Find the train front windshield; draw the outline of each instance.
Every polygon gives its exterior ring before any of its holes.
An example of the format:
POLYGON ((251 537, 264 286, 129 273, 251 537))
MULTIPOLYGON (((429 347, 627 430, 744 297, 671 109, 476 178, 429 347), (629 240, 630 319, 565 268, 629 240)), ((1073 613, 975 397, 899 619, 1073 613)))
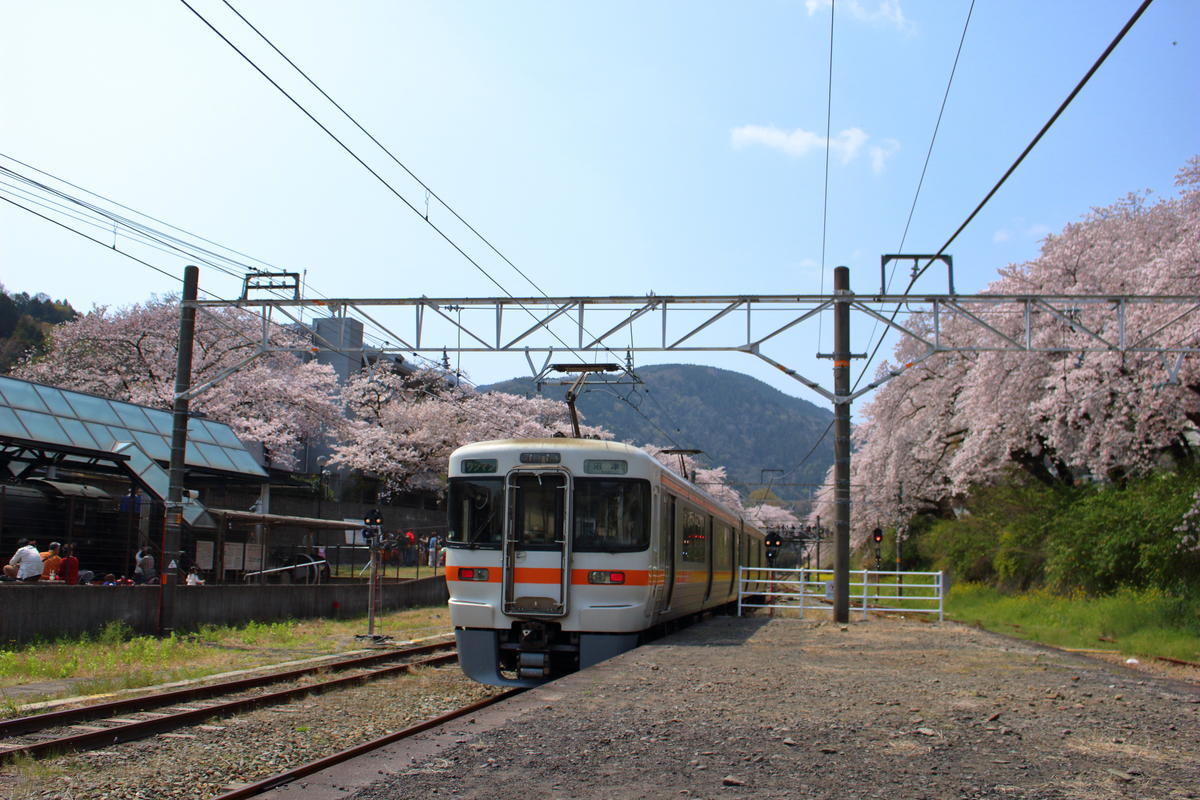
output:
MULTIPOLYGON (((577 478, 573 481, 573 549, 580 552, 633 552, 647 549, 650 539, 650 486, 647 481, 634 479, 577 478)), ((504 482, 502 478, 455 478, 450 480, 448 493, 449 525, 448 541, 453 544, 499 546, 503 538, 504 512, 504 482)))
POLYGON ((648 548, 650 539, 650 486, 647 481, 634 479, 576 478, 574 485, 573 516, 574 548, 577 552, 598 551, 639 551, 648 548))
POLYGON ((448 542, 471 545, 499 545, 502 539, 504 520, 504 483, 502 478, 475 478, 471 479, 451 479, 448 496, 449 521, 448 542))

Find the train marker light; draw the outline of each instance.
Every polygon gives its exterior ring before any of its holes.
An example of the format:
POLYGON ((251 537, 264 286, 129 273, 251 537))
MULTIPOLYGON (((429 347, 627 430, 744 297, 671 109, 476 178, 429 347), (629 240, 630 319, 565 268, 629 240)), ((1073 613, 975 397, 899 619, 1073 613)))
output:
POLYGON ((588 582, 591 584, 625 584, 626 576, 623 571, 612 571, 602 570, 600 571, 590 571, 588 574, 588 582))
POLYGON ((458 570, 458 579, 469 581, 488 581, 488 570, 485 568, 476 568, 460 567, 458 570))

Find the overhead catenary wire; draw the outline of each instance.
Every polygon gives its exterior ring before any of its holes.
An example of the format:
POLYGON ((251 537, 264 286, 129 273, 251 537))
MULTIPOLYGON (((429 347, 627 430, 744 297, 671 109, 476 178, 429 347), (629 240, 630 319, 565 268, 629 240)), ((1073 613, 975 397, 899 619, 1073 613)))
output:
MULTIPOLYGON (((919 277, 925 272, 936 257, 941 256, 975 218, 1049 130, 1151 4, 1154 0, 1144 0, 1068 95, 1011 165, 975 208, 967 216, 924 267, 915 269, 903 294, 909 294, 919 277)), ((875 345, 853 387, 858 387, 886 338, 886 332, 875 345)), ((891 314, 892 321, 899 314, 900 305, 891 314)), ((832 424, 821 437, 827 436, 832 424)), ((965 38, 966 23, 962 34, 965 38)), ((970 11, 966 20, 969 25, 970 11)), ((906 223, 905 236, 909 229, 906 223)), ((959 59, 956 55, 955 66, 959 59)))
MULTIPOLYGON (((186 0, 180 0, 187 8, 263 77, 393 194, 421 218, 482 274, 508 297, 514 297, 504 286, 445 232, 434 223, 345 143, 338 137, 310 111, 198 11, 186 0)), ((433 197, 481 241, 540 293, 548 297, 545 291, 418 177, 341 105, 323 89, 302 69, 230 3, 224 0, 224 4, 263 41, 371 141, 433 197)), ((569 345, 553 330, 546 330, 570 352, 579 355, 577 350, 569 345)), ((534 316, 530 310, 522 306, 523 310, 534 316)))
MULTIPOLYGON (((826 263, 826 242, 828 211, 829 181, 829 168, 831 144, 832 94, 834 50, 834 28, 836 4, 836 0, 830 1, 829 52, 827 79, 827 93, 826 126, 824 163, 824 182, 822 210, 821 252, 820 275, 820 294, 824 294, 826 263)), ((818 344, 822 339, 823 317, 818 317, 818 344)))
MULTIPOLYGON (((1121 41, 1154 0, 1144 0, 1085 74, 1007 170, 979 203, 939 249, 925 266, 914 271, 903 294, 908 295, 918 279, 938 257, 942 255, 996 193, 1049 130, 1121 41)), ((856 389, 886 338, 882 334, 854 385, 856 389)), ((898 304, 890 319, 894 320, 901 310, 898 304)))

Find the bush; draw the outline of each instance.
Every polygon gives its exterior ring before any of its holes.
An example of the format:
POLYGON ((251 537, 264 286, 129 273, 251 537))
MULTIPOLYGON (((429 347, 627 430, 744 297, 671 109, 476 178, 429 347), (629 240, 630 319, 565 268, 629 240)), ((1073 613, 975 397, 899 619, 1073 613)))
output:
POLYGON ((1131 481, 1122 488, 1108 487, 1088 494, 1056 517, 1047 545, 1046 577, 1049 582, 1060 589, 1078 588, 1093 594, 1109 593, 1122 587, 1180 590, 1197 581, 1200 555, 1186 546, 1176 528, 1191 504, 1191 494, 1195 488, 1195 475, 1163 473, 1131 481))
POLYGON ((1093 595, 1108 594, 1122 587, 1180 592, 1200 590, 1200 553, 1179 530, 1184 515, 1192 505, 1199 475, 1195 470, 1163 473, 1128 481, 1124 486, 1053 487, 1016 479, 1004 485, 978 489, 966 504, 970 513, 957 520, 914 520, 911 527, 921 562, 933 569, 946 569, 958 580, 984 582, 1006 589, 1027 590, 1046 584, 1061 592, 1082 591, 1093 595))

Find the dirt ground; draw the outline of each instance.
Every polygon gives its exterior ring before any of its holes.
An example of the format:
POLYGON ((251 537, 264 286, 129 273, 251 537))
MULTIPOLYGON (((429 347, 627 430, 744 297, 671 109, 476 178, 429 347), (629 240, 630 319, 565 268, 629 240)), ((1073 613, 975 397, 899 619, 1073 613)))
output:
MULTIPOLYGON (((366 800, 439 797, 527 800, 531 798, 885 798, 889 800, 989 798, 1098 800, 1112 798, 1200 798, 1200 685, 998 636, 959 625, 880 619, 843 626, 798 620, 717 618, 506 702, 492 716, 461 722, 375 757, 350 780, 336 786, 338 796, 366 800)), ((318 797, 316 782, 279 795, 318 797)))

